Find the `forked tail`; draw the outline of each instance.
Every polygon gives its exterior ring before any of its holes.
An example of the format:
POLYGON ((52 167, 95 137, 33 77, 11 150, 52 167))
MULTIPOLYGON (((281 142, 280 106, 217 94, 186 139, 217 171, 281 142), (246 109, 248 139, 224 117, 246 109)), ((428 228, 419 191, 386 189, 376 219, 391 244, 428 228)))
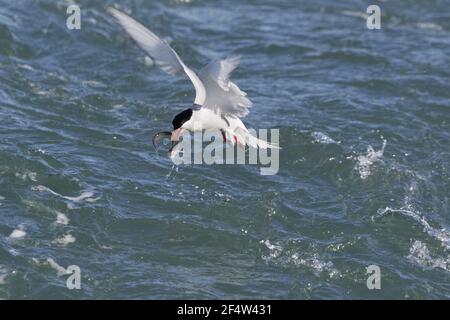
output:
POLYGON ((233 144, 237 143, 241 147, 249 146, 254 148, 267 149, 282 149, 278 145, 270 143, 264 140, 258 138, 250 133, 250 132, 240 128, 238 128, 233 132, 227 131, 226 136, 227 142, 233 144))

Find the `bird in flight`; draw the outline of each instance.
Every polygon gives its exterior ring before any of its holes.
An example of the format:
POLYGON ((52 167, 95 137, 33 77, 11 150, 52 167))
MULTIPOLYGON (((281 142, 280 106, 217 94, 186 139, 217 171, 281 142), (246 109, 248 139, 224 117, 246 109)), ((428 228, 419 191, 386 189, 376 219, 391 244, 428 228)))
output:
POLYGON ((190 132, 212 130, 220 130, 224 141, 232 145, 237 144, 242 147, 248 146, 265 149, 270 148, 279 148, 278 146, 271 144, 252 135, 240 119, 248 114, 252 103, 247 97, 246 93, 240 90, 238 86, 230 80, 230 75, 238 66, 240 62, 239 57, 233 57, 221 60, 214 60, 201 69, 198 75, 188 67, 184 63, 168 43, 161 39, 143 25, 124 13, 114 8, 110 7, 106 10, 112 15, 139 47, 143 49, 162 70, 171 75, 186 75, 194 85, 196 94, 193 106, 177 114, 172 121, 173 132, 159 132, 153 138, 153 143, 155 147, 158 140, 169 138, 173 142, 169 154, 173 151, 184 131, 190 132))

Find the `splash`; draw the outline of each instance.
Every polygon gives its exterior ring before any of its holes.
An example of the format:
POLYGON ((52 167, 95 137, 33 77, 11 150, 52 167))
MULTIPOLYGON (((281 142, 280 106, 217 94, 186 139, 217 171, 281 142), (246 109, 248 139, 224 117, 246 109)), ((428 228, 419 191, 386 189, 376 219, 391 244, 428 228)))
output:
POLYGON ((11 234, 10 233, 9 238, 14 239, 20 239, 25 237, 26 235, 26 233, 23 226, 21 224, 17 229, 13 230, 11 234))
POLYGON ((335 277, 339 275, 339 270, 335 269, 333 263, 330 261, 323 261, 315 254, 310 257, 301 257, 296 253, 290 256, 290 260, 293 264, 298 265, 302 265, 312 269, 313 270, 318 273, 324 272, 328 273, 331 278, 335 277))
POLYGON ((333 144, 337 142, 324 133, 320 132, 312 132, 311 135, 314 139, 315 144, 316 143, 325 144, 333 144))
POLYGON ((360 176, 363 180, 370 176, 371 174, 371 169, 374 163, 378 161, 382 158, 387 142, 386 140, 383 140, 383 144, 381 149, 377 151, 375 151, 371 145, 367 149, 367 154, 365 155, 359 155, 357 159, 357 163, 356 168, 358 171, 360 176))
POLYGON ((66 246, 69 244, 74 243, 76 240, 76 238, 70 234, 67 234, 62 237, 56 239, 52 242, 59 245, 66 246))
POLYGON ((174 164, 171 167, 170 171, 169 172, 166 176, 166 180, 167 180, 171 177, 173 172, 179 173, 178 172, 178 166, 174 164))
POLYGON ((301 256, 297 253, 292 253, 288 251, 283 255, 284 248, 278 244, 273 244, 268 240, 261 240, 260 243, 265 245, 266 248, 270 250, 268 255, 263 255, 262 258, 267 262, 271 262, 280 263, 283 265, 287 265, 304 266, 310 269, 317 274, 325 272, 332 278, 334 278, 340 275, 339 271, 336 269, 331 261, 325 261, 319 258, 318 254, 314 254, 306 256, 301 256))
POLYGON ((262 256, 263 258, 266 262, 272 259, 279 257, 283 249, 283 247, 279 245, 275 245, 273 244, 268 240, 261 240, 260 243, 264 244, 269 250, 270 251, 268 256, 262 256))
POLYGON ((57 214, 55 223, 64 225, 68 225, 69 221, 70 221, 68 217, 64 214, 60 212, 55 213, 57 214))
POLYGON ((418 240, 415 240, 410 248, 410 252, 407 258, 425 268, 430 269, 434 269, 438 268, 450 272, 450 258, 445 259, 441 257, 432 257, 431 253, 425 244, 418 240))

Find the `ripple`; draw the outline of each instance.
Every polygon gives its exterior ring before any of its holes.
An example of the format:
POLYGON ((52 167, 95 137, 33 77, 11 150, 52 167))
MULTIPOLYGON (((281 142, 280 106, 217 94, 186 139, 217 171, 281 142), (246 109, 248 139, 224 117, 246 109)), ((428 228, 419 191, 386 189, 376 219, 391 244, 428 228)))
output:
POLYGON ((54 195, 68 200, 76 203, 83 202, 88 202, 90 203, 98 201, 101 197, 93 197, 95 193, 92 191, 83 191, 80 195, 75 197, 67 196, 62 195, 54 191, 47 187, 42 185, 40 185, 32 187, 32 190, 40 192, 48 192, 54 195))

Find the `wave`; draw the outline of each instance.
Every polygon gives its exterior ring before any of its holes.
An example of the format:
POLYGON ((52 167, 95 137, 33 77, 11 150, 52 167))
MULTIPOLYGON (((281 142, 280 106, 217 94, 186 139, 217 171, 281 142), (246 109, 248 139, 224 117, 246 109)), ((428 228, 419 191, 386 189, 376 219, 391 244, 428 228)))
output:
POLYGON ((32 187, 32 190, 42 192, 48 192, 54 195, 76 203, 84 201, 87 202, 94 202, 100 199, 102 197, 98 197, 94 198, 94 192, 92 191, 86 191, 82 192, 82 194, 76 197, 66 196, 60 194, 43 185, 40 185, 32 187))
POLYGON ((393 209, 389 207, 383 208, 385 209, 378 210, 377 215, 380 217, 385 216, 388 212, 394 213, 398 213, 404 216, 411 218, 422 226, 424 232, 428 234, 431 237, 440 242, 443 247, 447 250, 450 250, 450 232, 443 228, 439 229, 431 226, 424 216, 417 212, 409 205, 406 206, 399 209, 393 209))
POLYGON ((0 55, 9 56, 16 56, 22 58, 29 58, 32 56, 32 52, 30 48, 23 44, 15 40, 11 32, 7 26, 0 24, 0 55))

